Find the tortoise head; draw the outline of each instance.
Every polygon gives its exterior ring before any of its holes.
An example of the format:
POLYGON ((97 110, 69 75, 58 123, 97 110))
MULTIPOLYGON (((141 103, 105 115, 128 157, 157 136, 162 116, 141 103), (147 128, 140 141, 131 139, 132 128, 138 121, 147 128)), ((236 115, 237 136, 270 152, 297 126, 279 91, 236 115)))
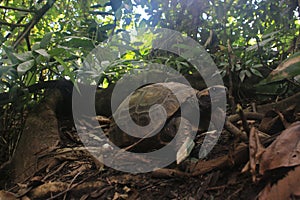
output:
POLYGON ((224 86, 220 85, 216 85, 205 89, 198 92, 197 93, 197 97, 199 101, 200 108, 204 109, 206 108, 210 108, 211 104, 211 102, 216 103, 214 102, 219 102, 222 98, 227 97, 227 88, 224 86))
POLYGON ((221 98, 227 97, 227 88, 225 86, 219 85, 215 85, 217 86, 213 86, 208 88, 209 92, 209 94, 211 98, 212 101, 217 101, 221 98))

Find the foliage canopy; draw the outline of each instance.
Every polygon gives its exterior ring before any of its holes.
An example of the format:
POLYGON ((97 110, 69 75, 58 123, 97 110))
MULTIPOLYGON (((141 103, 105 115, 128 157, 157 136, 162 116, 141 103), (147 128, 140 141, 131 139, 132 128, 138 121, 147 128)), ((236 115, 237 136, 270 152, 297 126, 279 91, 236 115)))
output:
MULTIPOLYGON (((1 44, 0 93, 13 91, 15 87, 23 89, 38 82, 63 78, 74 80, 83 60, 90 51, 99 44, 115 34, 124 34, 134 28, 149 27, 162 27, 178 31, 192 38, 204 46, 211 55, 220 69, 225 81, 239 83, 230 86, 239 88, 242 83, 248 80, 260 81, 280 63, 299 49, 299 24, 298 1, 294 0, 281 1, 263 0, 169 0, 73 0, 66 1, 56 0, 32 1, 26 0, 0 1, 0 9, 2 18, 0 22, 1 28, 0 36, 1 44)), ((111 71, 105 73, 104 82, 117 79, 134 66, 131 61, 164 63, 173 66, 182 73, 191 73, 189 62, 163 52, 155 53, 151 50, 151 44, 147 44, 147 37, 144 44, 139 44, 139 51, 132 51, 122 56, 118 62, 110 63, 113 67, 111 71)), ((292 73, 297 75, 299 69, 292 73)))

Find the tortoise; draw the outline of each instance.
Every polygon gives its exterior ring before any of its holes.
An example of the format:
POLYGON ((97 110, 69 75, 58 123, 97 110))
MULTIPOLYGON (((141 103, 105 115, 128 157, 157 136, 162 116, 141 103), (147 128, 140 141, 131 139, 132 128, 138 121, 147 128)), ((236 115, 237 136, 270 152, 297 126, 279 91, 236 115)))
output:
MULTIPOLYGON (((184 123, 183 128, 187 130, 187 135, 191 131, 197 131, 199 127, 186 123, 194 119, 189 118, 191 112, 201 112, 201 121, 203 121, 203 116, 208 119, 203 122, 207 124, 210 119, 211 101, 216 101, 226 92, 226 88, 224 86, 218 85, 199 91, 179 82, 166 82, 147 85, 136 90, 121 103, 114 114, 113 120, 110 126, 109 133, 109 140, 121 148, 132 147, 127 149, 134 152, 149 152, 160 148, 169 143, 174 137, 179 127, 180 122, 184 123), (125 126, 129 124, 129 120, 133 120, 137 125, 142 127, 149 125, 151 119, 148 113, 150 109, 156 109, 155 105, 162 105, 166 109, 162 111, 158 109, 157 113, 152 119, 154 119, 160 115, 165 115, 166 120, 156 120, 156 121, 150 132, 159 132, 153 136, 145 138, 134 137, 126 133, 119 127, 115 121, 118 120, 118 124, 122 124, 125 126), (210 98, 210 93, 215 92, 214 96, 215 100, 210 98), (180 117, 182 113, 181 110, 185 110, 185 116, 180 117), (198 102, 196 102, 198 106, 195 106, 195 99, 198 102), (130 117, 125 113, 130 113, 130 117)), ((146 132, 140 136, 146 136, 150 134, 146 132)))

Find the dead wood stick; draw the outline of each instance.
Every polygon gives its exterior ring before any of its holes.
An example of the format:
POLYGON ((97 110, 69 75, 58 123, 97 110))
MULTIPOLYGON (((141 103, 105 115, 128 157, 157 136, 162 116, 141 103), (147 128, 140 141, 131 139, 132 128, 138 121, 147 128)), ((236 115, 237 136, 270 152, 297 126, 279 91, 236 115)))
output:
POLYGON ((246 118, 242 109, 242 107, 239 103, 237 106, 238 115, 239 114, 242 121, 242 125, 244 129, 244 130, 247 134, 248 138, 249 137, 250 131, 250 129, 246 118))
POLYGON ((74 184, 70 187, 71 186, 67 183, 61 182, 52 182, 46 183, 37 187, 33 189, 29 192, 28 196, 33 199, 37 199, 49 197, 54 194, 57 194, 48 199, 54 199, 71 190, 75 193, 81 194, 80 193, 80 192, 88 189, 91 190, 95 190, 106 185, 107 184, 102 181, 96 181, 94 182, 81 182, 74 184))
MULTIPOLYGON (((190 172, 192 177, 193 176, 198 176, 209 172, 216 169, 222 169, 226 168, 231 167, 245 163, 249 160, 249 149, 248 145, 242 143, 238 146, 230 157, 234 159, 233 162, 229 157, 229 155, 226 155, 207 161, 200 160, 194 164, 191 164, 188 169, 190 172)), ((275 140, 279 134, 275 134, 268 138, 262 140, 262 144, 266 145, 269 144, 275 140)))
POLYGON ((299 92, 294 95, 280 101, 272 103, 264 104, 266 105, 261 105, 257 106, 257 111, 260 113, 266 113, 268 111, 275 109, 278 111, 282 112, 283 111, 290 106, 296 104, 299 108, 300 106, 300 100, 299 102, 300 96, 300 92, 299 92))
POLYGON ((239 138, 244 141, 247 141, 248 139, 247 135, 244 133, 233 124, 227 119, 226 118, 224 126, 226 130, 233 134, 235 137, 239 138))
MULTIPOLYGON (((248 112, 244 110, 243 110, 245 118, 249 120, 262 120, 262 119, 264 116, 264 114, 256 112, 248 112)), ((239 119, 240 121, 240 116, 239 114, 236 114, 228 116, 228 120, 233 123, 238 121, 239 119)))

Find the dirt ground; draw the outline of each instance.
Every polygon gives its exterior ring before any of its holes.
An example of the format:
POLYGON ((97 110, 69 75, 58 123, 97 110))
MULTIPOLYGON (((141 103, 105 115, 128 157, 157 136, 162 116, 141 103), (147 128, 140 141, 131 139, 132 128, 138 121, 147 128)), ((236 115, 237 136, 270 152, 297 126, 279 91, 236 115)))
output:
MULTIPOLYGON (((60 141, 54 142, 46 148, 40 148, 28 165, 29 173, 24 173, 24 168, 18 169, 23 172, 19 175, 9 176, 13 169, 17 170, 17 164, 13 162, 1 167, 1 184, 0 199, 117 199, 158 199, 221 199, 274 199, 275 191, 279 191, 283 195, 277 199, 299 199, 299 171, 300 159, 297 143, 300 139, 300 129, 298 104, 296 106, 269 114, 260 114, 253 112, 243 114, 247 119, 247 123, 251 128, 249 139, 245 140, 238 135, 243 133, 243 120, 236 116, 228 116, 222 134, 212 151, 203 159, 198 159, 198 152, 205 134, 199 134, 195 140, 196 145, 187 159, 178 165, 173 163, 166 167, 152 172, 136 174, 125 173, 105 166, 89 153, 78 138, 72 117, 68 115, 50 118, 56 114, 51 111, 51 105, 46 109, 38 110, 38 114, 33 114, 31 120, 27 120, 25 127, 31 127, 29 134, 34 132, 32 122, 41 134, 44 130, 48 135, 52 131, 58 130, 60 141), (42 124, 38 126, 36 120, 43 120, 44 115, 49 118, 47 128, 42 124), (267 135, 261 135, 261 129, 273 134, 267 135), (277 153, 280 157, 276 157, 277 153)), ((34 138, 31 143, 26 142, 26 148, 31 150, 36 148, 35 140, 41 144, 40 138, 34 138)), ((18 160, 23 157, 25 163, 28 157, 25 151, 21 149, 18 160)), ((109 127, 109 120, 102 120, 102 127, 106 132, 109 127)), ((130 164, 134 166, 130 158, 123 158, 130 164)), ((146 163, 153 164, 148 160, 141 160, 146 163)))

